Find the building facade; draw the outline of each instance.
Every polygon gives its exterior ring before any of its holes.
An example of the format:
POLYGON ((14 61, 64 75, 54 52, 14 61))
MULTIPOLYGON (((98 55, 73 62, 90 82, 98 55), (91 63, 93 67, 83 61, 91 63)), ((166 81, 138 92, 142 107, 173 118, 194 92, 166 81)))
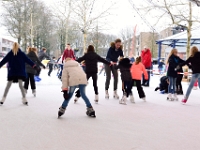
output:
POLYGON ((12 46, 14 42, 15 41, 8 38, 0 37, 0 52, 5 53, 6 53, 11 50, 12 46))

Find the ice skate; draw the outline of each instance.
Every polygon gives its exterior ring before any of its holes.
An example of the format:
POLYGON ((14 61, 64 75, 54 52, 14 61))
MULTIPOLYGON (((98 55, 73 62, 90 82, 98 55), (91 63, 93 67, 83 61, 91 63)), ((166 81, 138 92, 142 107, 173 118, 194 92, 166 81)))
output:
POLYGON ((143 102, 146 102, 146 97, 140 98, 145 101, 143 102))
POLYGON ((91 107, 92 108, 87 108, 86 114, 90 117, 94 117, 95 118, 96 117, 94 109, 91 107))
POLYGON ((58 118, 62 116, 65 112, 66 109, 62 107, 60 107, 58 113, 58 118))
POLYGON ((113 97, 116 99, 119 99, 119 94, 118 96, 117 91, 114 91, 113 97))
POLYGON ((174 100, 172 97, 171 93, 170 93, 167 98, 167 100, 172 101, 174 100))
POLYGON ((32 93, 35 98, 36 96, 36 90, 32 90, 32 93))
POLYGON ((6 99, 6 97, 3 97, 1 101, 0 100, 0 105, 3 105, 6 99))
POLYGON ((135 103, 134 98, 134 97, 131 93, 130 97, 130 101, 131 103, 135 103))
POLYGON ((105 98, 108 99, 109 99, 109 94, 107 89, 105 92, 105 98))
POLYGON ((127 98, 126 95, 123 95, 122 99, 118 102, 121 104, 126 105, 127 98))
POLYGON ((187 100, 185 97, 182 101, 182 104, 186 104, 187 100))
POLYGON ((174 94, 173 100, 174 99, 176 101, 178 101, 179 100, 177 96, 177 94, 174 94))
POLYGON ((98 103, 99 99, 99 96, 97 95, 95 95, 95 101, 94 99, 95 103, 98 103))
POLYGON ((25 94, 27 94, 27 89, 24 89, 25 94))
POLYGON ((198 88, 199 87, 195 86, 194 85, 193 90, 198 90, 198 88))
POLYGON ((22 98, 22 102, 23 104, 28 106, 28 103, 26 98, 22 98))
POLYGON ((80 97, 75 96, 74 103, 76 103, 79 99, 80 97))

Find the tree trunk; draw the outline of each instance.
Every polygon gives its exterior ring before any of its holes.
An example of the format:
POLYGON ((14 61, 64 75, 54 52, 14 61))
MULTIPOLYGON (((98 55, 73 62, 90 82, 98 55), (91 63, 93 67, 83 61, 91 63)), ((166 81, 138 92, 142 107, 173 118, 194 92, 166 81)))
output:
POLYGON ((86 53, 86 49, 87 37, 87 33, 85 31, 83 34, 83 54, 86 53))
POLYGON ((192 21, 192 9, 191 2, 189 2, 189 9, 190 11, 188 23, 187 34, 187 50, 186 55, 187 53, 187 59, 189 56, 191 43, 190 42, 192 35, 191 35, 192 21))

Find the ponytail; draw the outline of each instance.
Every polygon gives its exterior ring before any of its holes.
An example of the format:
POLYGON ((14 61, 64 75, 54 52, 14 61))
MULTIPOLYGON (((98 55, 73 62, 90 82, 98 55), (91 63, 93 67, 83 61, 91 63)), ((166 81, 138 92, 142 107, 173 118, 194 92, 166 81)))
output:
POLYGON ((19 45, 16 41, 13 45, 12 51, 15 57, 17 55, 19 47, 19 45))

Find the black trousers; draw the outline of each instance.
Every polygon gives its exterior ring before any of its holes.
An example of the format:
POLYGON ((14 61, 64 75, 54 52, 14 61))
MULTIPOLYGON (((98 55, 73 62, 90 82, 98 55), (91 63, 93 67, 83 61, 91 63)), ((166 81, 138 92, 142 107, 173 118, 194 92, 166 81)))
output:
POLYGON ((128 98, 131 93, 132 95, 132 81, 123 81, 122 84, 122 90, 124 95, 125 93, 128 98))
POLYGON ((28 73, 27 72, 27 77, 24 84, 24 89, 28 90, 29 84, 29 80, 30 82, 32 91, 33 90, 37 89, 36 88, 34 77, 34 74, 28 73))
POLYGON ((53 70, 53 64, 49 64, 49 70, 48 75, 50 76, 53 70))
POLYGON ((137 88, 138 94, 140 98, 144 98, 145 96, 145 92, 144 94, 143 88, 141 84, 141 80, 137 80, 133 79, 133 86, 136 82, 136 86, 137 88))
MULTIPOLYGON (((87 75, 87 80, 91 79, 89 78, 92 77, 94 90, 96 95, 98 95, 98 90, 97 81, 98 77, 97 73, 89 73, 85 74, 87 75)), ((76 93, 76 97, 81 97, 80 92, 78 89, 75 93, 76 93)))
POLYGON ((39 76, 41 71, 41 69, 38 65, 37 69, 36 76, 39 76))
POLYGON ((177 92, 182 92, 183 90, 182 91, 182 86, 181 82, 182 82, 183 75, 180 74, 177 76, 176 85, 177 92))

